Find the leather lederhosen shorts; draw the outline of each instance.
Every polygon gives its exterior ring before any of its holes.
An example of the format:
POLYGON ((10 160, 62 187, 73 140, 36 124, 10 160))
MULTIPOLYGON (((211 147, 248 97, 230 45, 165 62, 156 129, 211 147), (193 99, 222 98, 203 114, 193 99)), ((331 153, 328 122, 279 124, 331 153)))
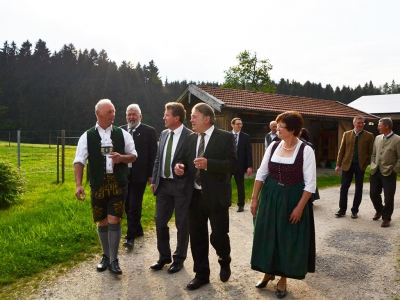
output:
POLYGON ((94 222, 97 222, 107 218, 107 215, 117 216, 115 217, 123 218, 125 207, 124 209, 126 197, 128 193, 128 185, 120 186, 118 182, 113 174, 107 174, 103 184, 101 187, 91 187, 91 199, 92 213, 94 222))

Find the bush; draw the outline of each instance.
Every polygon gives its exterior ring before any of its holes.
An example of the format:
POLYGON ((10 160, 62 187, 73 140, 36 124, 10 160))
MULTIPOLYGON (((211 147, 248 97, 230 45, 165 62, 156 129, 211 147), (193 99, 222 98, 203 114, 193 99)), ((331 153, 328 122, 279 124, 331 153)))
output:
POLYGON ((15 203, 15 200, 22 194, 25 182, 22 176, 17 168, 13 167, 13 165, 6 161, 0 161, 0 208, 5 208, 10 206, 15 203))

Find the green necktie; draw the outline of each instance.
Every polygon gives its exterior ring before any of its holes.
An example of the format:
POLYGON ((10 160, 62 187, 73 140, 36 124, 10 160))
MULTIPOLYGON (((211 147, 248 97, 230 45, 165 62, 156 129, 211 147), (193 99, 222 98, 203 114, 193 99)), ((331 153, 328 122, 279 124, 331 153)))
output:
POLYGON ((165 178, 169 178, 171 173, 170 171, 171 165, 171 154, 172 150, 173 138, 174 133, 172 130, 170 133, 170 137, 167 145, 167 149, 166 153, 164 169, 164 174, 165 178))

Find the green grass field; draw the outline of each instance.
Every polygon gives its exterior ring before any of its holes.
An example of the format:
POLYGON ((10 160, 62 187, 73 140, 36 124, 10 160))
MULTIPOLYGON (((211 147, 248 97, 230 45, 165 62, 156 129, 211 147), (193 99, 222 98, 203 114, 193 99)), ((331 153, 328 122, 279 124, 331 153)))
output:
MULTIPOLYGON (((25 192, 15 205, 8 209, 0 210, 0 282, 0 296, 2 300, 14 285, 14 293, 22 282, 34 281, 45 271, 53 267, 64 269, 102 252, 98 240, 96 226, 92 220, 89 198, 82 202, 75 199, 75 186, 72 163, 76 147, 66 146, 65 177, 65 183, 57 183, 57 146, 22 144, 21 149, 21 165, 20 170, 27 182, 25 192)), ((154 228, 155 198, 147 187, 144 197, 142 223, 146 231, 154 228)), ((0 160, 6 160, 17 166, 17 145, 0 142, 0 160)), ((340 176, 326 176, 318 178, 318 187, 321 189, 325 187, 340 184, 340 176)), ((246 179, 245 184, 247 199, 251 196, 254 179, 246 179)), ((237 196, 236 187, 233 179, 233 203, 236 203, 237 196)), ((126 232, 126 223, 123 227, 123 236, 126 232)), ((86 182, 85 189, 89 192, 89 187, 86 182)))

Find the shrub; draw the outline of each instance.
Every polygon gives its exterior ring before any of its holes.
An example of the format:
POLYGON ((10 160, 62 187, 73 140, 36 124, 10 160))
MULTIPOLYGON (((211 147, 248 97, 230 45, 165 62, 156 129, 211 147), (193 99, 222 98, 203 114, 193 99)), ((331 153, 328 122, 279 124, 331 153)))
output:
POLYGON ((16 199, 22 194, 25 182, 22 176, 17 168, 16 168, 10 163, 6 161, 0 161, 0 208, 5 208, 10 206, 15 203, 16 199))

